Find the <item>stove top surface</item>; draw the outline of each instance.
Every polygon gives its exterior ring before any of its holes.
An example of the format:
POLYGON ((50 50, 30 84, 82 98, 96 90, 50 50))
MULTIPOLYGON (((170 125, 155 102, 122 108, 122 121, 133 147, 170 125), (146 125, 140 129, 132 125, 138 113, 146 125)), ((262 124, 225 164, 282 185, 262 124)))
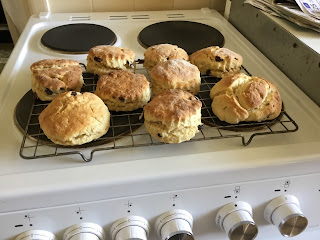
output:
POLYGON ((204 24, 195 22, 187 21, 165 21, 150 25, 146 27, 139 33, 138 38, 139 43, 143 46, 147 48, 151 46, 165 43, 169 43, 178 46, 186 51, 189 55, 201 49, 212 46, 216 46, 223 47, 224 43, 224 38, 222 34, 216 29, 211 26, 204 24))
MULTIPOLYGON (((86 64, 86 54, 66 54, 48 49, 41 44, 41 38, 49 30, 55 27, 70 24, 70 21, 101 25, 109 29, 116 34, 117 40, 114 45, 129 48, 136 52, 136 59, 142 59, 145 49, 137 41, 138 34, 146 27, 157 22, 180 20, 197 22, 211 26, 218 30, 225 38, 225 47, 243 55, 244 65, 251 74, 263 77, 275 83, 279 89, 287 111, 299 126, 299 130, 294 133, 262 136, 258 136, 249 146, 243 147, 240 138, 189 142, 178 144, 110 150, 98 152, 90 165, 100 167, 104 166, 110 172, 113 166, 127 168, 131 166, 143 166, 148 169, 148 174, 160 174, 179 166, 182 172, 197 169, 206 169, 214 167, 214 171, 224 171, 228 169, 249 168, 264 165, 280 165, 279 158, 281 159, 281 164, 303 161, 311 156, 319 155, 320 127, 320 110, 316 105, 249 42, 241 35, 217 12, 205 10, 199 11, 194 11, 174 11, 174 19, 171 12, 124 13, 115 14, 99 13, 55 14, 43 15, 31 18, 13 52, 1 76, 0 83, 0 107, 2 119, 0 130, 2 137, 0 141, 1 147, 0 176, 21 173, 30 173, 54 170, 63 170, 88 167, 78 156, 64 156, 27 160, 22 159, 19 155, 22 138, 21 134, 14 124, 13 116, 16 105, 20 100, 31 88, 31 74, 29 68, 32 63, 47 58, 70 58, 86 64), (158 169, 159 161, 163 164, 164 170, 158 169), (177 12, 181 18, 177 19, 177 12), (198 159, 196 163, 193 159, 198 159)), ((83 153, 88 156, 92 150, 88 147, 83 153)), ((125 170, 120 174, 124 174, 129 170, 125 170)))

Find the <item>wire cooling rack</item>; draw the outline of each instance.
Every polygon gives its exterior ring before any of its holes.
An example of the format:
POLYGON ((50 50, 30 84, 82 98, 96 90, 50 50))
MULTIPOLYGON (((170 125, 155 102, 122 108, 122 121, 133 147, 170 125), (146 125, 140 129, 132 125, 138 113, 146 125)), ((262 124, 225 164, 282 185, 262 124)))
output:
MULTIPOLYGON (((16 124, 23 133, 23 138, 20 150, 20 156, 25 159, 32 159, 52 157, 67 155, 80 155, 83 160, 87 162, 92 160, 95 152, 118 149, 137 147, 143 147, 153 145, 161 145, 166 144, 151 137, 145 129, 143 125, 143 119, 141 119, 142 109, 130 112, 111 112, 110 127, 107 134, 98 139, 83 145, 75 147, 68 147, 57 145, 50 141, 45 135, 41 129, 38 121, 38 117, 41 112, 49 103, 36 99, 31 90, 21 100, 17 106, 15 116, 16 124), (90 148, 91 150, 89 157, 86 157, 81 149, 90 148)), ((249 145, 255 136, 278 134, 293 132, 298 131, 298 126, 283 108, 279 117, 273 120, 260 122, 242 122, 238 124, 228 124, 219 120, 213 113, 211 107, 210 90, 220 79, 210 76, 202 76, 200 91, 197 95, 202 103, 202 122, 205 124, 199 129, 199 133, 188 142, 196 141, 231 138, 239 138, 244 146, 249 145)), ((83 76, 85 84, 82 91, 94 92, 97 84, 97 77, 91 74, 85 72, 83 76)), ((148 72, 143 68, 137 68, 136 73, 145 74, 149 81, 150 79, 148 72)), ((249 75, 251 75, 243 66, 242 71, 249 75)))

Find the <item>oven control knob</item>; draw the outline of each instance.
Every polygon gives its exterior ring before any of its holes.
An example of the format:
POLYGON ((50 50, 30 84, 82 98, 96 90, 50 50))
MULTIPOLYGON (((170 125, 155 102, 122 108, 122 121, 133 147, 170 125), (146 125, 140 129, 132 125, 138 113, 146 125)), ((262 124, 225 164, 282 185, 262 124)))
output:
POLYGON ((193 221, 192 215, 188 212, 184 210, 179 209, 175 209, 177 210, 168 211, 160 215, 157 219, 155 224, 155 228, 161 240, 169 240, 167 239, 173 240, 175 239, 194 240, 192 231, 193 221))
POLYGON ((252 218, 252 207, 248 203, 241 201, 237 201, 225 205, 219 210, 216 216, 216 225, 227 233, 230 240, 241 239, 246 240, 250 240, 255 239, 258 233, 258 229, 255 223, 252 218))
POLYGON ((149 232, 149 224, 147 220, 142 217, 136 216, 130 216, 119 219, 115 222, 113 224, 110 231, 112 240, 127 240, 131 239, 140 240, 147 240, 147 239, 149 232))
POLYGON ((308 224, 308 220, 303 214, 300 209, 300 205, 298 200, 295 196, 291 195, 284 195, 275 198, 269 202, 264 211, 264 216, 266 220, 276 226, 279 230, 282 235, 286 237, 293 237, 303 232, 308 224))
POLYGON ((32 230, 24 232, 17 236, 15 240, 57 240, 57 239, 54 234, 53 234, 50 232, 42 230, 32 230))
POLYGON ((81 224, 76 224, 69 227, 65 232, 63 238, 63 240, 104 240, 106 235, 102 227, 96 224, 92 223, 79 223, 81 224))

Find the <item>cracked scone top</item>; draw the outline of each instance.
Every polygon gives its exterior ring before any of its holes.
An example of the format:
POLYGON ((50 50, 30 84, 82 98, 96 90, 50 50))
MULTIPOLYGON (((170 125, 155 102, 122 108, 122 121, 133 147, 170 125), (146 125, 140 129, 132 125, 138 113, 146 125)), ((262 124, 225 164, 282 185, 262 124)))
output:
POLYGON ((189 57, 187 53, 184 49, 178 47, 178 46, 170 44, 158 44, 160 45, 149 46, 151 47, 147 48, 144 54, 144 62, 143 66, 150 71, 154 66, 160 62, 164 62, 169 60, 178 59, 182 59, 188 61, 189 57))
POLYGON ((87 58, 87 72, 93 73, 99 75, 99 76, 107 73, 112 70, 124 70, 134 72, 135 68, 135 64, 134 57, 135 59, 135 54, 132 50, 125 48, 113 46, 105 45, 101 45, 93 47, 89 50, 87 58))
POLYGON ((236 124, 242 121, 253 121, 262 122, 260 121, 275 119, 281 113, 282 103, 279 91, 274 84, 262 78, 254 76, 248 76, 243 73, 238 73, 236 74, 231 74, 223 78, 211 89, 210 94, 211 99, 213 99, 211 106, 214 114, 221 120, 232 124, 236 124))
POLYGON ((202 49, 190 55, 190 62, 198 67, 202 75, 207 74, 216 77, 220 78, 230 73, 235 73, 239 72, 243 61, 242 56, 226 48, 221 48, 217 46, 214 46, 202 49))
POLYGON ((50 101, 55 98, 59 94, 68 91, 80 91, 83 85, 82 69, 78 62, 74 60, 62 59, 46 59, 33 63, 30 67, 32 74, 32 91, 36 93, 38 98, 43 101, 50 101))
POLYGON ((147 104, 151 96, 151 92, 149 82, 143 74, 135 74, 127 71, 119 70, 114 70, 100 77, 97 83, 95 94, 100 97, 110 110, 115 111, 132 111, 142 107, 147 104))
POLYGON ((108 109, 101 99, 92 93, 87 92, 83 93, 75 92, 70 91, 70 92, 63 93, 58 96, 43 110, 39 116, 40 127, 48 138, 53 142, 60 145, 80 145, 89 142, 102 136, 107 133, 110 125, 110 114, 108 109))
POLYGON ((152 84, 152 91, 154 95, 160 94, 163 91, 167 89, 179 89, 187 91, 195 95, 200 91, 201 80, 200 76, 200 72, 197 67, 189 62, 182 59, 174 59, 159 63, 151 70, 150 75, 152 84))
POLYGON ((202 105, 201 101, 190 93, 182 90, 174 89, 166 90, 152 99, 144 108, 144 123, 146 128, 150 135, 159 140, 166 143, 178 143, 190 140, 199 131, 197 126, 202 125, 201 120, 201 107, 202 105))

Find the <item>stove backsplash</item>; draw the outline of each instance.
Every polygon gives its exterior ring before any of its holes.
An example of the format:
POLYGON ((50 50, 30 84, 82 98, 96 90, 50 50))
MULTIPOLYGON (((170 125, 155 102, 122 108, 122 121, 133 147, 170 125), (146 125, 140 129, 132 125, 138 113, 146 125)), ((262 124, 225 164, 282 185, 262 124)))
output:
POLYGON ((67 0, 69 1, 61 0, 30 0, 26 1, 16 0, 2 0, 3 5, 7 20, 9 25, 9 29, 14 43, 16 43, 29 17, 34 14, 38 14, 42 12, 104 12, 138 11, 173 10, 182 10, 206 8, 211 8, 223 13, 226 4, 226 0, 164 0, 160 1, 154 0, 123 0, 119 1, 107 0, 67 0))
MULTIPOLYGON (((98 12, 105 11, 103 12, 122 11, 142 11, 165 10, 169 10, 180 9, 185 10, 189 9, 212 8, 220 11, 224 10, 226 0, 164 0, 160 1, 156 0, 124 0, 120 1, 106 0, 71 0, 67 1, 63 0, 41 0, 48 3, 50 7, 50 12, 98 12)), ((38 5, 39 0, 33 0, 34 4, 38 5)))

